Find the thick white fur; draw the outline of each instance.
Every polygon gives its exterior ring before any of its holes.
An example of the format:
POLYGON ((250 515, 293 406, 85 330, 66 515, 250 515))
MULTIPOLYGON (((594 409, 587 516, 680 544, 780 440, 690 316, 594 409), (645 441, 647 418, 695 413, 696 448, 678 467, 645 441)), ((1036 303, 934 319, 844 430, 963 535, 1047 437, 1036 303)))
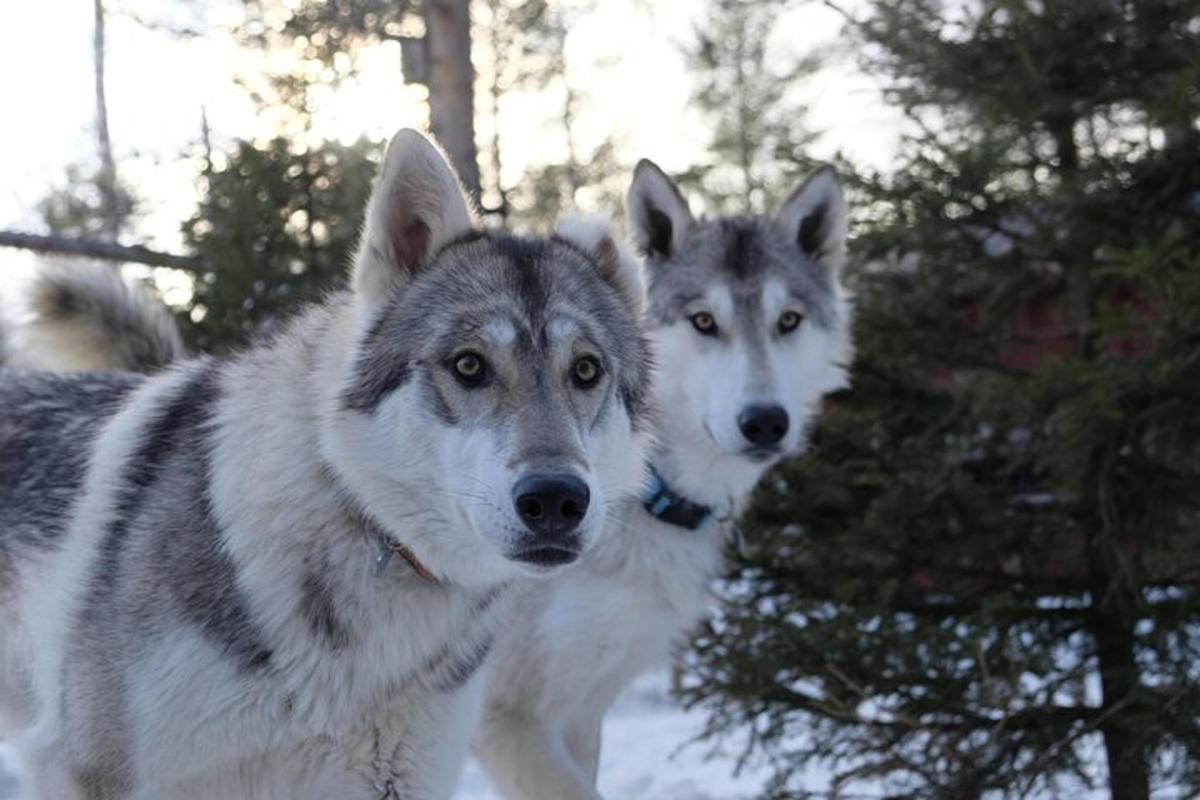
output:
MULTIPOLYGON (((491 655, 483 723, 474 748, 498 791, 511 800, 599 800, 596 782, 603 718, 610 705, 636 675, 667 661, 671 648, 704 616, 711 604, 710 583, 723 566, 723 528, 716 524, 692 531, 658 521, 631 498, 612 517, 610 534, 580 564, 544 583, 525 582, 515 601, 514 628, 491 655)), ((715 353, 703 346, 688 320, 649 331, 655 350, 654 396, 661 411, 654 463, 676 489, 728 516, 737 512, 769 465, 741 457, 735 418, 747 402, 777 402, 785 405, 792 421, 785 446, 792 453, 802 447, 805 428, 823 394, 842 386, 851 352, 849 297, 834 279, 838 324, 829 332, 806 324, 784 343, 770 347, 768 379, 752 378, 745 351, 715 353)), ((840 187, 832 173, 800 188, 777 221, 793 237, 805 210, 825 202, 831 205, 820 266, 836 273, 842 261, 846 218, 840 187)), ((630 191, 630 234, 643 248, 648 240, 646 200, 670 216, 677 248, 692 226, 690 213, 669 180, 655 169, 639 170, 630 191)), ((728 319, 733 305, 723 287, 707 287, 710 310, 728 319)), ((764 287, 765 325, 778 314, 784 299, 779 286, 764 287)))
MULTIPOLYGON (((210 497, 226 553, 237 564, 240 588, 279 669, 270 686, 240 671, 192 625, 145 646, 135 673, 125 675, 130 698, 126 717, 111 723, 135 744, 129 756, 136 787, 127 800, 375 800, 395 798, 377 776, 394 761, 404 766, 408 800, 449 798, 476 723, 482 689, 481 673, 453 691, 438 690, 422 681, 422 666, 465 631, 496 630, 511 598, 504 592, 484 610, 479 605, 480 592, 522 573, 463 513, 478 489, 464 464, 464 448, 493 452, 491 442, 448 441, 411 386, 395 392, 371 419, 345 410, 340 398, 359 338, 383 296, 440 244, 469 229, 473 220, 457 180, 434 146, 416 133, 403 132, 393 141, 370 211, 353 277, 354 299, 312 311, 283 336, 221 367, 210 497), (411 574, 398 558, 384 578, 376 573, 376 549, 353 537, 329 535, 345 519, 322 473, 323 461, 335 466, 357 498, 442 581, 434 585, 411 574), (297 595, 312 553, 327 553, 326 581, 352 595, 338 604, 357 621, 354 657, 315 647, 297 595), (425 250, 398 267, 393 238, 378 226, 411 221, 415 213, 426 227, 425 250)), ((31 725, 12 742, 28 784, 26 800, 86 800, 68 765, 72 732, 64 725, 62 681, 73 630, 126 463, 137 447, 147 421, 200 364, 191 362, 145 383, 103 430, 91 456, 92 467, 61 547, 22 567, 15 624, 0 640, 0 663, 24 690, 32 676, 35 691, 1 699, 13 729, 31 725)), ((597 535, 602 529, 605 502, 636 487, 640 474, 640 440, 622 414, 623 424, 604 426, 580 445, 594 478, 597 535)))
POLYGON ((61 706, 64 690, 60 681, 70 633, 97 558, 101 539, 113 511, 113 497, 120 487, 120 466, 135 452, 146 419, 186 378, 185 371, 176 371, 142 388, 123 411, 101 433, 93 448, 87 478, 61 548, 32 566, 23 566, 17 608, 29 649, 23 656, 30 662, 37 713, 35 724, 12 741, 21 775, 27 779, 27 800, 74 800, 81 797, 54 748, 62 734, 61 706))

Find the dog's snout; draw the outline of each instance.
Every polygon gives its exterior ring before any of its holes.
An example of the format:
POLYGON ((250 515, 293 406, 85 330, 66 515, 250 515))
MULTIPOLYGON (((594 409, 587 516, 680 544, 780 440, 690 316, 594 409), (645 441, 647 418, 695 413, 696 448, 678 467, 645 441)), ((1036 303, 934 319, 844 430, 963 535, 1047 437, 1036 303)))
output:
POLYGON ((744 437, 756 447, 772 447, 782 441, 789 428, 789 418, 785 409, 779 405, 769 404, 747 406, 738 417, 739 427, 744 437))
POLYGON ((590 492, 586 483, 573 475, 560 474, 544 475, 527 475, 517 482, 513 492, 515 506, 518 514, 527 527, 536 535, 550 537, 560 537, 573 532, 584 519, 589 505, 590 492))

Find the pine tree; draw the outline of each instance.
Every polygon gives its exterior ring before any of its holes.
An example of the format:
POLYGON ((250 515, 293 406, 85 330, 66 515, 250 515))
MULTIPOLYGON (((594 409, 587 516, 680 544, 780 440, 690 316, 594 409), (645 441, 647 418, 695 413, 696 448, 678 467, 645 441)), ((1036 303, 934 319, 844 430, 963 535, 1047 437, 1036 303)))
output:
POLYGON ((799 85, 818 67, 818 59, 781 51, 776 45, 787 37, 774 37, 790 5, 784 0, 710 0, 685 54, 696 83, 692 98, 695 106, 712 131, 706 154, 680 179, 685 186, 695 187, 715 211, 730 213, 773 211, 815 163, 805 154, 817 135, 804 124, 808 109, 794 96, 799 85))
POLYGON ((904 108, 914 129, 890 174, 865 176, 858 184, 859 226, 854 248, 858 352, 851 389, 832 403, 814 433, 812 457, 786 464, 761 487, 744 523, 754 549, 725 586, 723 612, 693 643, 696 677, 689 696, 711 711, 710 736, 744 725, 752 730, 749 754, 775 763, 777 796, 800 796, 805 766, 818 761, 835 768, 834 795, 884 785, 893 795, 942 798, 1078 796, 1080 787, 1107 788, 1116 800, 1197 796, 1200 778, 1200 381, 1200 1, 1179 0, 989 0, 951 9, 936 0, 874 0, 848 26, 863 48, 865 68, 888 81, 888 97, 904 108))
MULTIPOLYGON (((447 87, 432 80, 436 64, 429 62, 431 130, 448 149, 454 164, 463 173, 465 157, 456 159, 456 150, 472 151, 462 180, 486 216, 499 223, 516 221, 521 226, 547 228, 566 212, 576 210, 579 191, 586 190, 593 207, 612 207, 624 190, 624 171, 617 163, 612 136, 590 150, 579 146, 578 116, 587 92, 571 80, 566 43, 569 31, 595 5, 588 0, 477 0, 471 7, 472 60, 478 65, 481 78, 475 92, 476 117, 481 121, 481 160, 474 155, 474 144, 447 142, 445 138, 463 139, 468 132, 439 128, 438 119, 447 117, 432 107, 447 87), (547 119, 529 119, 526 124, 562 140, 549 146, 546 157, 531 164, 516 183, 505 183, 500 118, 504 98, 511 93, 539 94, 548 99, 552 110, 547 119)), ((358 52, 384 41, 408 41, 423 28, 428 49, 431 19, 451 6, 464 6, 465 0, 448 3, 413 3, 408 0, 346 0, 333 4, 312 0, 284 4, 278 0, 258 0, 250 5, 256 11, 242 39, 254 47, 291 50, 300 65, 297 70, 272 77, 267 105, 287 104, 302 118, 309 114, 307 92, 314 84, 335 84, 354 75, 358 52)))
POLYGON ((198 276, 191 302, 182 311, 185 334, 192 346, 211 351, 227 349, 268 328, 300 303, 318 300, 325 290, 342 282, 361 228, 363 210, 382 152, 381 144, 364 140, 349 146, 332 143, 304 149, 284 139, 274 139, 264 147, 241 141, 220 167, 209 168, 204 177, 204 196, 195 215, 183 225, 186 244, 212 269, 198 276))
POLYGON ((73 162, 65 167, 63 180, 51 189, 37 204, 37 210, 47 230, 52 234, 89 239, 110 239, 111 221, 115 216, 120 218, 122 230, 136 219, 137 203, 134 194, 124 183, 108 181, 102 167, 96 167, 87 162, 73 162))

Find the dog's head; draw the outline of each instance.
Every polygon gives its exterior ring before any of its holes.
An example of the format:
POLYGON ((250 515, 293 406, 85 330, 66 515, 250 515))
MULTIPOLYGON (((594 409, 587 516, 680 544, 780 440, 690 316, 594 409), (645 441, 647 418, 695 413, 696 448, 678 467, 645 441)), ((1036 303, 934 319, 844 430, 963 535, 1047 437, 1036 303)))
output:
POLYGON ((434 145, 415 132, 403 131, 393 139, 369 207, 352 279, 358 341, 330 422, 330 457, 366 507, 434 572, 464 582, 498 580, 518 573, 541 573, 576 559, 603 532, 606 514, 617 497, 634 490, 641 474, 649 372, 647 350, 638 322, 641 301, 636 264, 621 254, 606 228, 576 224, 549 238, 527 238, 478 230, 454 172, 434 145))
POLYGON ((846 238, 846 209, 839 178, 831 168, 820 169, 798 187, 775 216, 748 216, 695 220, 677 187, 650 161, 642 161, 637 167, 627 202, 630 232, 647 263, 649 333, 655 345, 657 369, 654 392, 663 411, 662 430, 673 449, 687 449, 686 462, 706 465, 710 475, 724 484, 747 490, 773 461, 802 447, 806 425, 822 395, 844 384, 843 368, 849 356, 849 304, 839 279, 846 238))

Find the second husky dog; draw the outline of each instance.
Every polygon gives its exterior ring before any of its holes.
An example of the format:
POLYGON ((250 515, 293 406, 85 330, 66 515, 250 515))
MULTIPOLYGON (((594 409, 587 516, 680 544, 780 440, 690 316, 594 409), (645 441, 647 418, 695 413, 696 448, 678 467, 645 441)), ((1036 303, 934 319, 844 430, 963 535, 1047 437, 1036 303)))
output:
POLYGON ((600 535, 615 498, 635 489, 641 466, 649 368, 637 324, 636 279, 604 233, 578 238, 529 239, 477 231, 456 177, 439 152, 419 134, 402 131, 393 141, 371 200, 349 292, 332 296, 274 337, 226 360, 188 360, 156 376, 0 372, 0 738, 12 736, 30 796, 39 800, 358 800, 446 798, 452 790, 478 710, 481 665, 499 630, 511 578, 550 571, 585 552, 600 535))
POLYGON ((629 228, 646 261, 649 334, 657 349, 652 393, 660 408, 656 447, 650 458, 652 481, 641 501, 626 501, 614 516, 612 533, 576 566, 547 583, 522 585, 516 597, 516 624, 492 654, 482 729, 475 748, 497 789, 511 800, 595 800, 601 726, 607 708, 637 674, 667 659, 670 646, 699 621, 710 605, 709 585, 722 566, 723 520, 734 515, 765 471, 782 456, 797 451, 822 395, 843 385, 850 348, 850 307, 839 277, 846 235, 846 210, 839 181, 831 168, 821 169, 800 186, 774 217, 739 217, 696 221, 673 183, 652 163, 638 165, 628 198, 629 228))

